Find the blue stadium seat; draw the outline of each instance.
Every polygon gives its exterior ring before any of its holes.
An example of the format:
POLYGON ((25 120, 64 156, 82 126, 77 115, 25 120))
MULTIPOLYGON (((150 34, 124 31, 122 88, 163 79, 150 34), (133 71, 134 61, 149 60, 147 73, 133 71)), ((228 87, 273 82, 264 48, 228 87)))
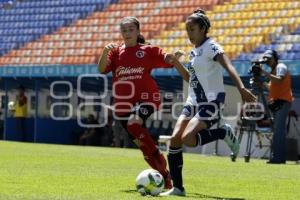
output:
MULTIPOLYGON (((29 42, 41 37, 41 35, 47 34, 56 30, 60 27, 68 25, 75 20, 86 17, 86 16, 95 11, 101 10, 109 4, 118 2, 118 0, 88 0, 90 1, 82 0, 45 0, 41 1, 31 0, 26 0, 28 1, 16 2, 13 8, 8 10, 1 10, 0 15, 0 35, 2 36, 0 39, 1 43, 0 47, 1 55, 9 50, 17 48, 27 42, 29 42)), ((10 0, 0 0, 0 4, 8 1, 10 0)))
POLYGON ((263 44, 261 45, 254 50, 254 53, 261 53, 265 51, 265 50, 269 48, 265 45, 263 44))
POLYGON ((299 60, 300 60, 300 52, 296 52, 298 53, 295 53, 295 55, 294 59, 299 60))
POLYGON ((296 34, 300 34, 300 27, 293 33, 296 34))
POLYGON ((289 57, 289 53, 285 52, 284 51, 281 55, 280 53, 280 59, 286 60, 290 60, 287 58, 289 57))
POLYGON ((242 52, 239 56, 239 58, 238 56, 236 60, 245 61, 247 60, 247 54, 243 53, 242 52))
POLYGON ((294 44, 292 48, 292 51, 296 52, 300 52, 300 44, 298 43, 296 44, 294 44))

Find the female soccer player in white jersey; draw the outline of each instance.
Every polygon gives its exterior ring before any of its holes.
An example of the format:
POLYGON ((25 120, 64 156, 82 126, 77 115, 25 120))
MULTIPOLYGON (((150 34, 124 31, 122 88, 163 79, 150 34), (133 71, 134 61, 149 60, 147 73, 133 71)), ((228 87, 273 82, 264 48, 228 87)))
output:
POLYGON ((206 35, 210 27, 210 22, 204 11, 198 10, 187 18, 186 23, 186 30, 190 41, 195 46, 190 53, 190 60, 188 66, 188 71, 181 73, 184 79, 189 81, 188 97, 186 103, 173 131, 168 156, 169 167, 173 183, 173 188, 167 192, 161 193, 161 196, 174 195, 185 196, 185 191, 183 186, 182 177, 183 156, 182 155, 182 143, 190 147, 194 147, 198 145, 203 145, 222 138, 228 145, 235 156, 239 153, 239 143, 237 139, 233 134, 230 126, 226 124, 219 128, 215 129, 210 129, 212 125, 216 124, 220 120, 219 113, 220 105, 224 104, 225 94, 223 79, 222 68, 225 68, 237 87, 242 97, 243 101, 250 102, 255 101, 255 96, 248 90, 244 86, 236 71, 220 45, 206 35))

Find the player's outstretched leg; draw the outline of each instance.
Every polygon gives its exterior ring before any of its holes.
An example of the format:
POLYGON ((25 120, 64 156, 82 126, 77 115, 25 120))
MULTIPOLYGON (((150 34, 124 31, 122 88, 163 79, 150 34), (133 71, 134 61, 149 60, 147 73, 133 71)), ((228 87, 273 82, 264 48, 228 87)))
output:
POLYGON ((165 189, 171 189, 172 187, 172 181, 170 173, 167 169, 167 162, 165 158, 162 153, 159 152, 159 149, 156 154, 154 156, 156 163, 157 161, 157 165, 158 167, 156 168, 160 168, 161 174, 163 175, 165 182, 165 189))
POLYGON ((230 125, 228 124, 226 124, 221 127, 216 129, 209 130, 207 129, 203 130, 198 133, 198 139, 197 144, 200 145, 204 145, 217 140, 219 139, 224 140, 224 141, 228 146, 232 152, 235 157, 238 155, 240 146, 237 138, 233 133, 233 131, 230 125))
POLYGON ((170 147, 169 150, 168 157, 169 167, 171 175, 173 182, 173 188, 167 191, 160 194, 160 196, 168 196, 172 195, 181 196, 185 196, 185 190, 183 186, 182 176, 183 158, 182 152, 182 148, 178 148, 170 147))
POLYGON ((174 128, 170 143, 170 145, 168 153, 168 160, 170 173, 173 181, 173 187, 172 189, 167 191, 160 194, 160 196, 167 196, 172 195, 181 196, 185 196, 185 190, 183 186, 183 179, 182 175, 183 163, 183 155, 181 137, 182 134, 189 121, 186 116, 182 115, 181 115, 178 120, 174 128))
POLYGON ((150 134, 147 129, 144 128, 140 125, 136 123, 132 123, 134 124, 128 124, 127 127, 128 132, 134 136, 136 138, 135 141, 143 153, 145 161, 154 169, 160 172, 164 178, 165 180, 165 187, 168 189, 172 187, 170 175, 168 170, 167 169, 167 165, 166 161, 164 157, 159 151, 150 135, 150 134))

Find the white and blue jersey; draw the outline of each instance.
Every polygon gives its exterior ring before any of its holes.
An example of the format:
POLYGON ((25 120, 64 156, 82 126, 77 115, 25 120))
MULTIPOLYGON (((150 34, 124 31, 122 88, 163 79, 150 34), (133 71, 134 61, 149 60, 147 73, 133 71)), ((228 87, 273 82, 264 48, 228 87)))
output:
POLYGON ((220 106, 224 103, 225 99, 225 92, 224 88, 223 79, 222 67, 220 63, 216 61, 216 56, 224 53, 223 49, 213 39, 207 38, 202 45, 196 48, 192 49, 190 56, 190 61, 188 65, 189 74, 190 76, 188 92, 188 97, 185 105, 183 109, 182 114, 189 118, 194 117, 194 116, 206 123, 208 129, 220 120, 220 106))
POLYGON ((190 76, 188 92, 188 97, 185 105, 191 105, 195 106, 200 103, 205 102, 209 102, 217 100, 220 102, 224 102, 225 98, 225 92, 224 88, 223 79, 222 67, 220 63, 215 60, 217 55, 224 53, 223 49, 220 45, 210 38, 207 38, 202 45, 196 48, 193 48, 190 54, 190 61, 188 65, 188 68, 190 76))

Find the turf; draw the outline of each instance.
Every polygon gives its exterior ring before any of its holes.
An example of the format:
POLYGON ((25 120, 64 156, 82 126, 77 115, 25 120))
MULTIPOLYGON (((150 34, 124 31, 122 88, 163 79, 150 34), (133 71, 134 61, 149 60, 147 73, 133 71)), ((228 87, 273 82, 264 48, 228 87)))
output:
POLYGON ((250 163, 245 163, 243 159, 239 159, 234 164, 226 157, 205 156, 194 154, 184 154, 184 179, 188 197, 183 198, 177 197, 142 197, 135 190, 135 178, 139 172, 148 167, 142 158, 141 154, 138 150, 130 149, 90 147, 21 143, 0 141, 0 200, 85 200, 112 199, 117 200, 126 199, 130 200, 138 199, 236 199, 270 200, 278 199, 299 199, 300 181, 300 166, 290 162, 285 165, 267 165, 264 160, 251 159, 250 163))

